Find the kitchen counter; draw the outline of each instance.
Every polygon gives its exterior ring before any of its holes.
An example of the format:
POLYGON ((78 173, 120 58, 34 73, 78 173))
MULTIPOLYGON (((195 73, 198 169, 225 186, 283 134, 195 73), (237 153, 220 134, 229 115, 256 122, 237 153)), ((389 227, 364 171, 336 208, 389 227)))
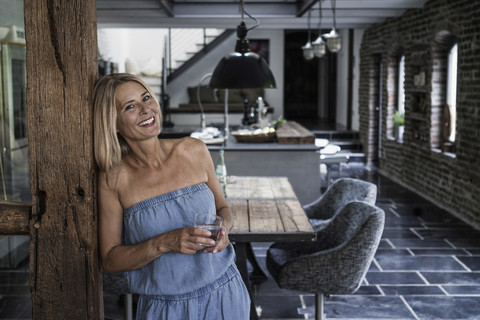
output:
MULTIPOLYGON (((317 151, 322 149, 314 144, 280 144, 276 142, 264 143, 238 143, 234 137, 230 135, 226 144, 219 143, 211 144, 207 144, 209 150, 216 151, 221 149, 231 151, 317 151)), ((159 138, 165 139, 166 138, 179 138, 187 136, 199 128, 186 126, 176 126, 171 128, 163 128, 159 138)))
MULTIPOLYGON (((252 143, 238 142, 231 134, 226 142, 227 143, 217 143, 207 144, 209 150, 214 151, 221 149, 231 151, 317 151, 324 147, 317 146, 313 143, 303 143, 295 144, 297 143, 279 144, 278 142, 260 143, 252 143)), ((159 138, 179 138, 189 136, 193 132, 200 129, 198 127, 186 126, 176 126, 171 128, 163 128, 159 138)), ((235 129, 232 128, 231 131, 235 129)))

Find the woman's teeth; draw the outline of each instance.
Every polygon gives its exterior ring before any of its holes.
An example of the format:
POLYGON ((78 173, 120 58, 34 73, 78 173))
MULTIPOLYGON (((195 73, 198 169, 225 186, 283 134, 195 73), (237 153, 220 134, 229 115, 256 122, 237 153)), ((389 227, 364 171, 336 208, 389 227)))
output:
POLYGON ((147 125, 152 123, 154 121, 154 117, 151 118, 146 120, 140 123, 141 126, 147 125))

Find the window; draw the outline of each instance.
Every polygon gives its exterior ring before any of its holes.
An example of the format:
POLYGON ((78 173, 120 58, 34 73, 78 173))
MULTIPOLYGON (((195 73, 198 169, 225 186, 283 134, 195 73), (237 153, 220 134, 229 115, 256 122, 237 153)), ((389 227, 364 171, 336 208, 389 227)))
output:
POLYGON ((405 90, 404 86, 405 80, 405 56, 401 55, 398 61, 397 68, 397 84, 396 97, 397 95, 395 110, 393 117, 394 128, 395 140, 399 142, 403 142, 404 126, 405 104, 405 90))
POLYGON ((396 110, 397 110, 399 114, 404 114, 405 110, 405 91, 404 87, 405 77, 405 57, 406 56, 402 55, 399 60, 398 66, 397 99, 397 106, 396 110))
POLYGON ((457 85, 457 61, 458 45, 455 43, 449 51, 448 54, 446 84, 446 108, 448 108, 449 119, 447 119, 449 123, 446 123, 446 127, 448 131, 445 137, 449 142, 455 142, 456 130, 456 107, 457 85))

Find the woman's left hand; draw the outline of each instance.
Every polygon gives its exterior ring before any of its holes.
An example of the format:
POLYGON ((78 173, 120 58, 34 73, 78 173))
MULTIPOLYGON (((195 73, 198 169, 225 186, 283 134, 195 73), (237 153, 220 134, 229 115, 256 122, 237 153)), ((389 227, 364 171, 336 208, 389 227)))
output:
POLYGON ((216 245, 213 247, 208 248, 204 250, 204 252, 209 253, 215 253, 223 251, 229 244, 230 243, 228 235, 228 232, 224 225, 223 227, 222 225, 221 229, 220 233, 219 233, 216 245))

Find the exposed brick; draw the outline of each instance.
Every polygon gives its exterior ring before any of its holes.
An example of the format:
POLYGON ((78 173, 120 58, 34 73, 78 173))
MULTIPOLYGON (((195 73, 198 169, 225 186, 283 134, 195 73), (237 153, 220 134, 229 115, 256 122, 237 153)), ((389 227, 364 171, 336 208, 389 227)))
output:
POLYGON ((426 3, 423 9, 407 10, 401 17, 388 19, 383 23, 375 25, 365 31, 360 51, 360 85, 359 90, 360 134, 369 164, 378 162, 381 171, 422 194, 476 227, 480 229, 480 2, 468 0, 431 0, 426 3), (446 70, 445 51, 453 38, 458 44, 457 130, 454 156, 440 152, 443 109, 445 105, 445 76, 446 70), (392 139, 393 133, 392 117, 396 102, 396 61, 400 51, 405 55, 406 124, 403 144, 392 139), (416 95, 421 94, 414 84, 414 78, 420 70, 425 72, 425 86, 421 88, 427 97, 424 116, 416 110, 416 95), (382 94, 382 141, 380 162, 376 159, 377 151, 375 109, 379 94, 382 94), (383 65, 383 92, 378 93, 379 67, 379 58, 383 65))

